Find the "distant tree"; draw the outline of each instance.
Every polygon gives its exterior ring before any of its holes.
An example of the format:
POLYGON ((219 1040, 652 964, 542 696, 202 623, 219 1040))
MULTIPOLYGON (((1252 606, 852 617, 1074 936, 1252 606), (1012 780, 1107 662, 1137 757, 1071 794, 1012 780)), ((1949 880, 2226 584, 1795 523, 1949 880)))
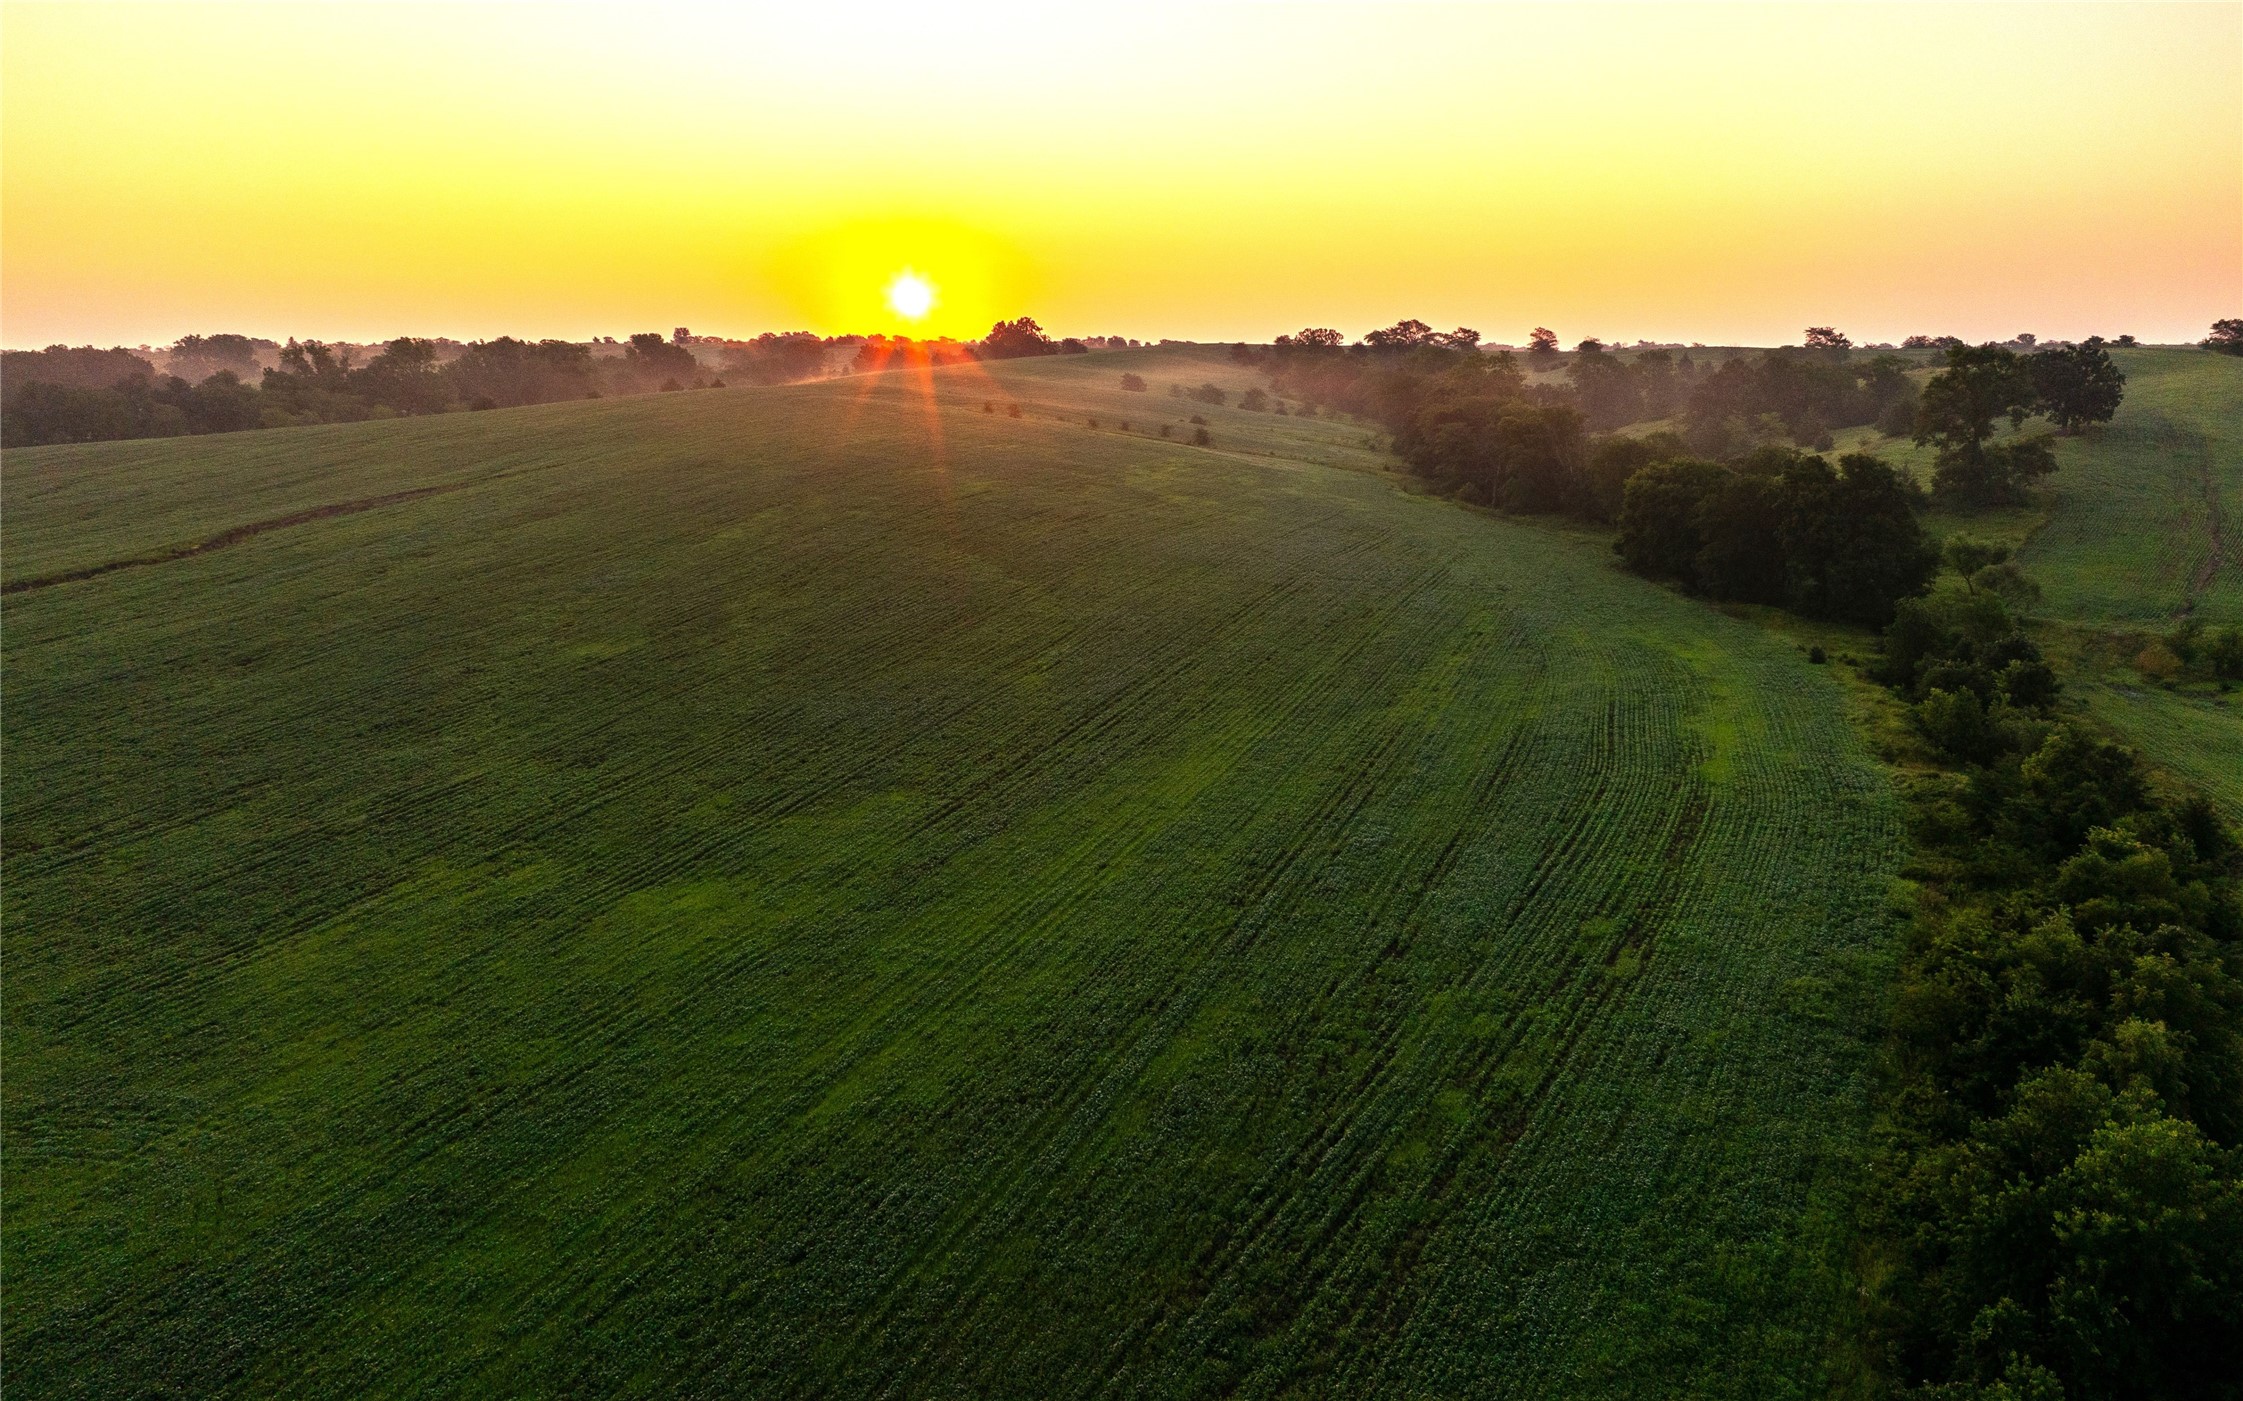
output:
POLYGON ((2110 421, 2122 401, 2125 378, 2111 360, 2098 336, 2077 345, 2039 350, 2027 358, 2027 366, 2044 411, 2066 436, 2078 435, 2089 423, 2110 421))
POLYGON ((1430 326, 1416 319, 1405 319, 1389 327, 1369 332, 1363 339, 1363 345, 1380 349, 1407 349, 1429 344, 1435 335, 1430 326))
POLYGON ((0 386, 11 391, 22 384, 37 383, 87 389, 109 388, 125 380, 149 380, 155 371, 151 362, 122 348, 100 349, 90 346, 72 347, 56 344, 39 351, 10 351, 0 354, 0 386))
MULTIPOLYGON (((2232 355, 2243 355, 2243 318, 2223 318, 2212 323, 2211 333, 2203 345, 2217 352, 2232 355)), ((2120 339, 2122 344, 2132 344, 2132 337, 2125 337, 2120 339)))
POLYGON ((2013 337, 2014 343, 2030 348, 2037 344, 2037 337, 2034 333, 2022 332, 2013 337))
POLYGON ((430 340, 401 337, 389 342, 368 365, 350 376, 351 389, 371 402, 403 413, 420 414, 439 412, 450 406, 453 397, 449 384, 438 373, 436 344, 430 340))
POLYGON ((2025 486, 2054 469, 2054 460, 2046 445, 2029 440, 1999 448, 1991 444, 1997 422, 2005 416, 2015 428, 2038 406, 2038 394, 2026 364, 2003 346, 1948 347, 1946 368, 1932 378, 1923 391, 1914 438, 1919 445, 1936 446, 1935 489, 1970 506, 2005 504, 2020 500, 2025 486))
POLYGON ((502 336, 491 341, 471 343, 462 354, 441 368, 460 403, 493 407, 541 403, 584 398, 595 393, 591 347, 558 340, 531 343, 502 336))
POLYGON ((1243 393, 1240 399, 1240 407, 1245 410, 1259 412, 1266 411, 1269 406, 1269 397, 1265 391, 1257 387, 1249 389, 1243 393))
MULTIPOLYGON (((1584 416, 1592 429, 1610 430, 1636 421, 1644 415, 1640 381, 1627 365, 1598 346, 1594 349, 1583 349, 1567 368, 1567 376, 1573 384, 1584 416)), ((1593 346, 1596 342, 1585 342, 1584 346, 1593 346)))
POLYGON ((1344 343, 1344 336, 1338 331, 1330 328, 1312 327, 1302 330, 1290 339, 1291 343, 1298 346, 1320 349, 1329 349, 1338 347, 1344 343))
POLYGON ((1192 439, 1193 445, 1204 446, 1209 446, 1213 443, 1210 431, 1205 427, 1198 427, 1193 432, 1192 439))
POLYGON ((183 336, 169 348, 166 362, 169 373, 197 383, 221 371, 230 371, 240 379, 259 373, 259 354, 265 350, 279 350, 276 343, 231 333, 183 336))
POLYGON ((1446 334, 1437 334, 1431 337, 1431 342, 1454 350, 1467 351, 1476 350, 1481 339, 1480 333, 1470 328, 1460 327, 1446 334))
POLYGON ((658 332, 632 334, 626 344, 623 360, 624 373, 643 387, 677 382, 681 387, 700 378, 700 365, 686 345, 674 340, 666 341, 658 332))
POLYGON ((822 377, 827 373, 828 351, 824 340, 809 332, 763 333, 748 342, 727 344, 721 354, 721 367, 727 377, 749 384, 786 384, 822 377))
POLYGON ((991 358, 1019 358, 1054 354, 1058 348, 1033 318, 1023 316, 1015 320, 996 322, 983 342, 983 353, 991 358))
POLYGON ((1069 337, 1060 341, 1058 349, 1061 354, 1083 354, 1088 353, 1089 349, 1079 338, 1069 337))
POLYGON ((1606 348, 1600 338, 1590 337, 1584 339, 1577 344, 1575 348, 1576 353, 1586 355, 1602 354, 1606 348))
POLYGON ((1133 392, 1145 392, 1147 387, 1145 380, 1138 374, 1126 372, 1121 376, 1121 388, 1126 391, 1133 392))
POLYGON ((2137 337, 2130 333, 2118 335, 2112 343, 2118 347, 2132 348, 2138 345, 2137 337))
POLYGON ((1193 400, 1217 406, 1221 406, 1227 403, 1228 397, 1226 391, 1211 383, 1204 383, 1199 387, 1189 392, 1189 397, 1193 400))
POLYGON ((1556 333, 1545 327, 1537 327, 1530 333, 1528 353, 1530 360, 1545 365, 1559 353, 1559 342, 1556 333))
POLYGON ((1809 327, 1805 329, 1805 347, 1809 349, 1840 350, 1848 348, 1853 344, 1848 336, 1832 327, 1809 327))

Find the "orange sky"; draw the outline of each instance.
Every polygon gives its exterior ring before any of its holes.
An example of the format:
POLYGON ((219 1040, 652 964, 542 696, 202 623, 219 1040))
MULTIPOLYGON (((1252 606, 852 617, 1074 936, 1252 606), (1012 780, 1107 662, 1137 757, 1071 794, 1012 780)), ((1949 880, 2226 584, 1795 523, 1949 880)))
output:
POLYGON ((1262 340, 1312 321, 1360 332, 1407 315, 1516 343, 1537 323, 1579 336, 1774 343, 1829 321, 1867 342, 1908 332, 2198 339, 2214 317, 2243 314, 2243 5, 1075 7, 740 12, 732 7, 9 5, 0 6, 0 341, 164 343, 194 330, 370 340, 399 334, 581 336, 649 329, 982 332, 996 315, 1032 314, 1058 333, 1262 340), (880 294, 907 267, 936 287, 933 313, 907 324, 880 294))

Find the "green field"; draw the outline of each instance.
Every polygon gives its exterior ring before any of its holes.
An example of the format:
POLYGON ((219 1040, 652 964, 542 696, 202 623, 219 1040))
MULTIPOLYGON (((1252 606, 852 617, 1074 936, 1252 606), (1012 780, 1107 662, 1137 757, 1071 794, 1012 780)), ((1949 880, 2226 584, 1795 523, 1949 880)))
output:
POLYGON ((1149 351, 841 382, 11 454, 3 484, 7 581, 124 567, 6 597, 5 1343, 11 1395, 403 1394, 1824 1396, 1853 1370, 1846 1199, 1864 1140, 1870 1001, 1888 969, 1886 901, 1904 844, 1890 788, 1849 731, 1837 681, 1764 631, 1623 575, 1598 550, 1392 489, 1360 426, 1210 409, 1213 451, 1148 436, 1193 409, 1164 386, 1241 375, 1217 361, 1149 351))
MULTIPOLYGON (((2211 627, 2243 623, 2243 359, 2194 350, 2144 350, 2114 355, 2128 376, 2126 400, 2115 420, 2094 437, 2062 444, 2055 504, 2021 556, 2046 591, 2045 609, 2052 617, 2094 629, 2155 634, 2190 616, 2211 627)), ((2154 760, 2205 791, 2237 822, 2243 822, 2243 709, 2234 696, 2206 686, 2161 687, 2120 665, 2093 665, 2092 655, 2081 658, 2074 689, 2094 714, 2117 728, 2154 760)))

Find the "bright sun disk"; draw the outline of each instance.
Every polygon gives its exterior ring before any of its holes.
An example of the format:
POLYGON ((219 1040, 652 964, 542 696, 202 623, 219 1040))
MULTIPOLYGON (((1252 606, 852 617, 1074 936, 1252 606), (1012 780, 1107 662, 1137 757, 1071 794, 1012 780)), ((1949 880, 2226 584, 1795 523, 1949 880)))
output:
POLYGON ((924 318, 933 306, 936 299, 933 286, 914 272, 907 270, 898 275, 890 284, 886 293, 888 305, 898 314, 908 320, 916 321, 924 318))

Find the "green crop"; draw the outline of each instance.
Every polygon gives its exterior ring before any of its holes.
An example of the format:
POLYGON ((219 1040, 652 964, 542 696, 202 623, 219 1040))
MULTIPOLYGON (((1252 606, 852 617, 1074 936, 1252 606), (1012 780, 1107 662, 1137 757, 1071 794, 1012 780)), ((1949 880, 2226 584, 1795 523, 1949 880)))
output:
POLYGON ((1826 1395, 1845 1369, 1854 1293, 1845 1210, 1867 1129, 1866 1063, 1901 835, 1888 785, 1851 738, 1835 680, 1762 631, 1634 579, 1572 540, 1396 492, 1358 425, 1208 406, 1216 449, 1166 441, 1115 371, 1239 387, 1220 360, 1145 352, 937 372, 933 406, 905 376, 9 455, 5 577, 36 585, 6 600, 6 1354, 11 1394, 1476 1395, 1826 1395))

